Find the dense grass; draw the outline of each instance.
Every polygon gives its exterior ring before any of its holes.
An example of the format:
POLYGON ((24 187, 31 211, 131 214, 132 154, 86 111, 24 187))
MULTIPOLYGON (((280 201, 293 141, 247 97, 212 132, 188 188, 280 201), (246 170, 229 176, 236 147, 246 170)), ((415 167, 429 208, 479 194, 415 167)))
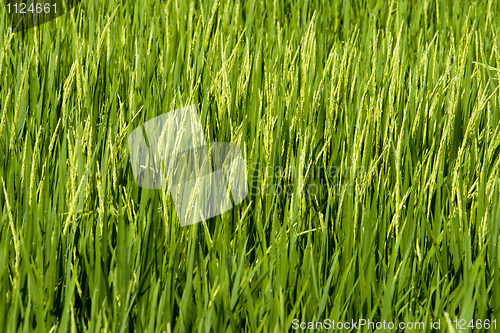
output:
POLYGON ((293 317, 303 321, 364 319, 421 322, 451 319, 500 319, 499 229, 500 217, 500 179, 499 1, 353 1, 238 1, 88 1, 56 20, 27 31, 11 34, 5 8, 0 9, 0 217, 0 327, 7 332, 35 331, 190 332, 284 332, 290 330, 293 317), (248 167, 250 196, 234 210, 193 226, 181 228, 169 192, 141 189, 134 182, 128 156, 127 135, 143 122, 170 110, 195 103, 210 141, 230 141, 241 146, 248 167), (267 187, 291 184, 292 193, 277 195, 262 192, 267 187), (326 183, 327 193, 311 196, 310 185, 326 183), (274 171, 286 167, 293 171, 285 175, 274 171))

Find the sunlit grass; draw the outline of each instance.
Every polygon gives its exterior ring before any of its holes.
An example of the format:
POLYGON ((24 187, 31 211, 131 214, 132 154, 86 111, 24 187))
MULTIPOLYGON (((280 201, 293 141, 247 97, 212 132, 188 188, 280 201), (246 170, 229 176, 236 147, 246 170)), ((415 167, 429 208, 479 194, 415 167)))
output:
POLYGON ((0 325, 8 332, 29 331, 195 332, 289 332, 293 318, 303 321, 364 319, 399 322, 440 320, 444 330, 446 319, 500 319, 499 231, 500 215, 500 140, 498 16, 500 2, 370 1, 341 4, 336 1, 182 1, 84 1, 70 13, 39 27, 12 35, 4 6, 0 10, 0 176, 1 180, 0 325), (241 205, 222 215, 182 229, 168 191, 140 189, 133 180, 126 138, 135 127, 163 113, 195 103, 208 141, 229 141, 240 146, 247 166, 250 195, 241 205), (324 195, 311 195, 311 186, 326 184, 324 195), (290 185, 288 194, 274 195, 269 189, 290 185), (276 170, 291 169, 287 175, 276 170))

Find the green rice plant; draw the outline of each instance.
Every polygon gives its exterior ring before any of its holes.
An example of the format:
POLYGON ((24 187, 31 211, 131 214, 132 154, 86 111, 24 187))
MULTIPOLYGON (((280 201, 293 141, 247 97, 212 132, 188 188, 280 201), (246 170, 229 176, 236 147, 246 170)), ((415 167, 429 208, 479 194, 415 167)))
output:
MULTIPOLYGON (((25 31, 12 33, 5 7, 0 6, 0 236, 0 327, 7 332, 145 332, 294 332, 295 322, 352 321, 393 322, 398 332, 401 323, 420 322, 425 325, 413 331, 440 331, 430 326, 440 320, 441 330, 470 332, 491 331, 500 323, 499 229, 500 225, 500 124, 498 3, 442 0, 406 1, 299 1, 227 0, 122 2, 88 0, 57 19, 25 31), (181 227, 169 191, 140 189, 133 180, 126 137, 135 128, 160 114, 195 103, 208 141, 232 142, 240 147, 247 167, 249 196, 231 211, 188 227, 181 227)), ((359 331, 372 331, 366 324, 359 331)))

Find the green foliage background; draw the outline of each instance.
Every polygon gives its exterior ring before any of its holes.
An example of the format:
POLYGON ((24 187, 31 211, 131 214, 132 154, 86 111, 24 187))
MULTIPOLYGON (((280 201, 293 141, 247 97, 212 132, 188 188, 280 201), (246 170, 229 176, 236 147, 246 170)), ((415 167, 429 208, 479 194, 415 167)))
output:
POLYGON ((5 8, 0 8, 0 295, 0 327, 7 332, 99 331, 104 332, 289 332, 292 319, 349 321, 363 318, 375 321, 422 321, 440 320, 444 330, 447 320, 500 318, 500 270, 499 254, 500 188, 499 1, 484 1, 282 1, 247 0, 237 1, 87 1, 57 20, 12 35, 5 8), (252 194, 234 210, 199 224, 181 228, 169 192, 141 189, 134 183, 128 157, 127 136, 136 126, 160 114, 195 103, 209 141, 230 141, 241 146, 248 169, 252 194), (263 189, 292 183, 293 193, 273 195, 263 189), (329 190, 321 195, 308 195, 306 188, 327 182, 329 190), (292 166, 293 173, 282 176, 273 170, 292 166), (334 176, 310 170, 339 170, 334 176))

